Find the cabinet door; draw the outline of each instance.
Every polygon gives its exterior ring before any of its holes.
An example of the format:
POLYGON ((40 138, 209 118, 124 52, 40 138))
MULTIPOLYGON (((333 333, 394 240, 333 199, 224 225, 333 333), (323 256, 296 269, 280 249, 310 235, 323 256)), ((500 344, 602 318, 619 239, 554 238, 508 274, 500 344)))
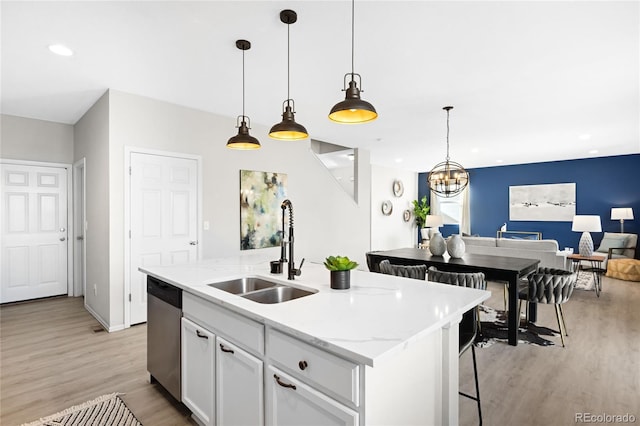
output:
POLYGON ((214 347, 215 343, 215 335, 185 318, 182 318, 182 358, 181 362, 182 368, 182 401, 204 425, 215 425, 214 413, 215 353, 214 347))
POLYGON ((217 336, 216 343, 216 371, 217 375, 216 390, 216 420, 219 425, 264 425, 263 380, 263 362, 231 343, 217 336))
POLYGON ((269 366, 265 380, 267 380, 266 416, 267 420, 266 424, 276 426, 331 425, 357 425, 359 421, 358 413, 273 367, 269 366))

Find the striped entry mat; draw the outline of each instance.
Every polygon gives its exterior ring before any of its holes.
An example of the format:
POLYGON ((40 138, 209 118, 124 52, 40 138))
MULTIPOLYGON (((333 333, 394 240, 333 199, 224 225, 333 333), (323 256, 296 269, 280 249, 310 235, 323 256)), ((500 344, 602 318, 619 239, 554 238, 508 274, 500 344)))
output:
POLYGON ((74 406, 60 412, 20 426, 92 426, 96 425, 105 426, 142 426, 142 425, 124 403, 117 392, 112 394, 104 395, 92 400, 79 405, 74 406))

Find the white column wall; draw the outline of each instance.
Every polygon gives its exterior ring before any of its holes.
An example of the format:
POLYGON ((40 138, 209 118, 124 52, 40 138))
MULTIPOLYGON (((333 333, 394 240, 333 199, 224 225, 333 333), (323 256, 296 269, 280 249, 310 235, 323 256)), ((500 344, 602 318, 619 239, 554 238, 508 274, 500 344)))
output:
POLYGON ((371 250, 386 250, 417 246, 417 230, 412 212, 410 222, 404 222, 403 217, 404 210, 408 209, 413 212, 412 200, 416 199, 418 194, 418 173, 411 171, 394 169, 373 165, 372 170, 371 186, 372 190, 371 205, 371 250), (404 192, 402 196, 396 197, 393 192, 393 184, 394 180, 401 180, 404 186, 404 192), (392 201, 393 209, 391 215, 385 216, 382 212, 382 203, 386 200, 392 201))

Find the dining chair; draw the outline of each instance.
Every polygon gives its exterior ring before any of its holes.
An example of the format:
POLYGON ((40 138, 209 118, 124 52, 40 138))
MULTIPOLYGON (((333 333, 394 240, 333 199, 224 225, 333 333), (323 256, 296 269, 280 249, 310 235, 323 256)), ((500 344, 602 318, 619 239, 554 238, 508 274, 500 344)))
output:
MULTIPOLYGON (((482 425, 482 415, 477 366, 474 342, 480 329, 479 324, 479 313, 477 306, 464 313, 459 326, 459 357, 470 347, 472 352, 474 374, 476 394, 475 396, 459 391, 460 395, 468 398, 477 402, 478 413, 479 417, 479 424, 482 425)), ((454 285, 465 287, 486 290, 486 281, 484 273, 480 272, 470 273, 461 273, 441 271, 434 267, 428 268, 428 281, 454 285)))
POLYGON ((379 262, 379 269, 381 273, 385 274, 398 276, 416 279, 425 280, 427 272, 427 265, 398 265, 392 264, 386 259, 379 262))
POLYGON ((554 304, 555 310, 563 347, 565 347, 565 341, 564 337, 568 335, 562 305, 569 300, 573 292, 577 278, 577 273, 560 269, 548 268, 538 268, 536 273, 529 275, 526 281, 528 282, 527 286, 519 291, 519 296, 520 302, 518 310, 518 317, 519 319, 523 300, 527 303, 539 303, 554 304))

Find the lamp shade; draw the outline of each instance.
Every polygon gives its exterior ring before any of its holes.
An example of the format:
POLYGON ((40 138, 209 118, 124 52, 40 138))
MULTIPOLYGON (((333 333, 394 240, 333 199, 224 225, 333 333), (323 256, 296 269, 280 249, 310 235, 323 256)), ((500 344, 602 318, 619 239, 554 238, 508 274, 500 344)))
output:
POLYGON ((634 219, 633 212, 632 208, 612 208, 611 211, 611 220, 629 220, 634 219))
POLYGON ((601 232, 601 225, 600 216, 596 215, 575 215, 573 219, 572 227, 572 231, 579 232, 601 232))
POLYGON ((426 218, 425 223, 425 227, 428 228, 437 228, 442 226, 443 224, 443 220, 442 216, 438 215, 427 215, 426 218))

